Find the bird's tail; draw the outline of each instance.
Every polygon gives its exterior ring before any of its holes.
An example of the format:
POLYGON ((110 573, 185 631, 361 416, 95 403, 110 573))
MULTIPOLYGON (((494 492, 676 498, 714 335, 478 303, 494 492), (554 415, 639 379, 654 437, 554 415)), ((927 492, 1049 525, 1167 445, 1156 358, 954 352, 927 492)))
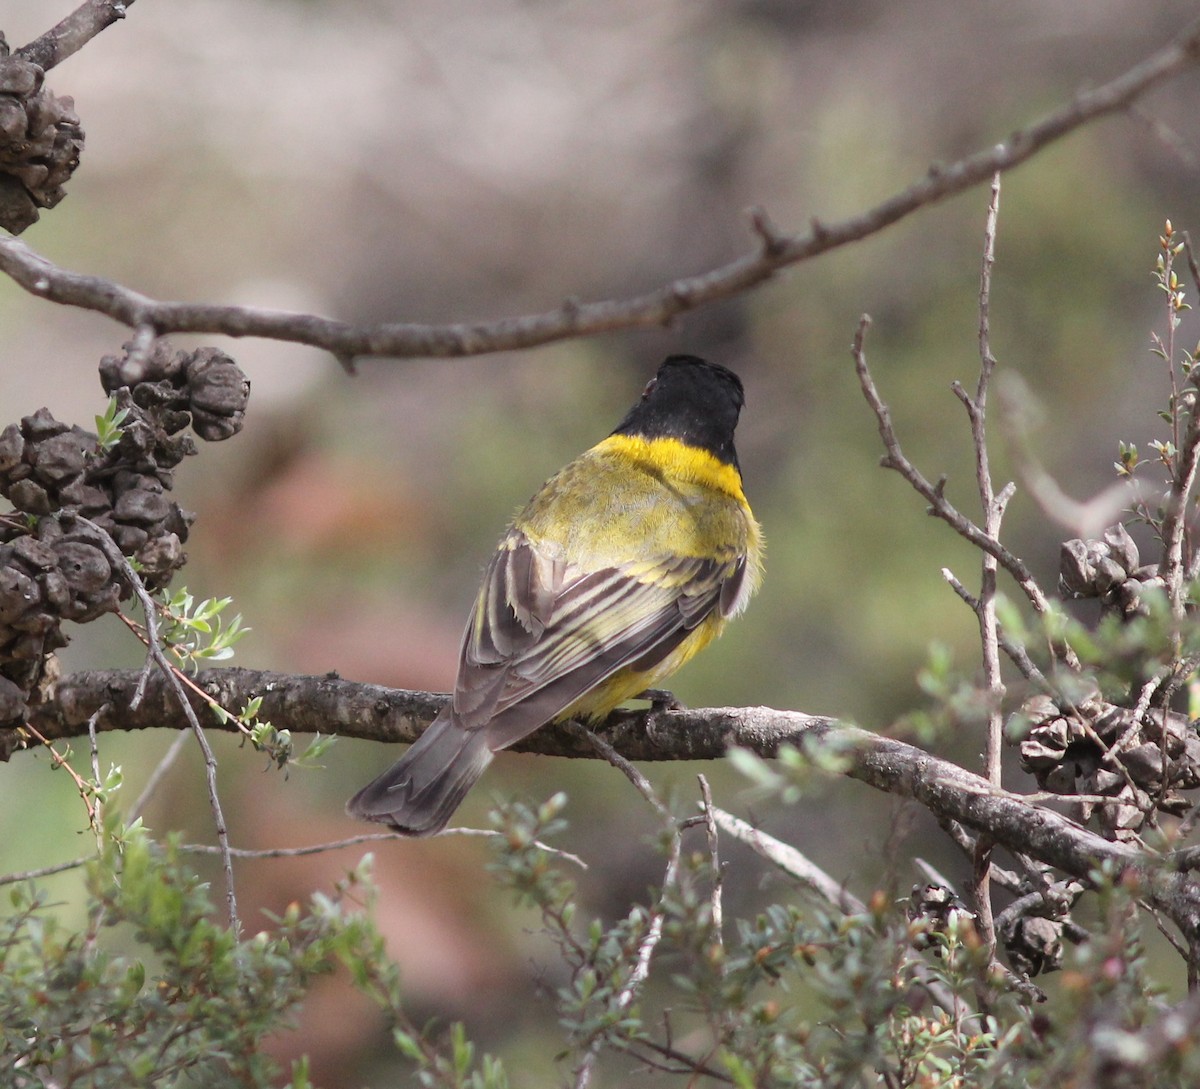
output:
POLYGON ((413 836, 431 835, 443 829, 469 790, 493 759, 483 730, 466 730, 449 714, 444 712, 427 729, 398 762, 361 790, 346 804, 348 814, 357 819, 385 824, 402 833, 413 836))

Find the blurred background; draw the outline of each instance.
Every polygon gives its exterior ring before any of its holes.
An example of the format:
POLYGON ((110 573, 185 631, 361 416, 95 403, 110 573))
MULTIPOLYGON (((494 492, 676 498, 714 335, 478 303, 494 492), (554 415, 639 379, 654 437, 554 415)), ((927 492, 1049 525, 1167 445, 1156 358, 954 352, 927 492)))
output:
MULTIPOLYGON (((744 209, 760 203, 786 231, 855 214, 911 184, 930 166, 982 148, 1126 68, 1182 30, 1197 10, 1184 0, 1048 0, 1000 5, 973 0, 664 0, 660 2, 159 0, 141 4, 48 77, 53 91, 74 96, 88 140, 67 200, 22 237, 50 260, 160 297, 308 310, 356 322, 485 319, 556 307, 565 297, 624 297, 724 262, 754 246, 744 209)), ((875 237, 796 268, 752 294, 683 318, 674 326, 468 360, 365 361, 354 379, 321 353, 289 345, 213 340, 236 358, 254 384, 246 431, 179 468, 178 500, 197 513, 185 582, 197 597, 230 595, 254 632, 238 647, 239 664, 441 691, 451 684, 458 637, 482 567, 509 517, 551 471, 609 431, 667 352, 692 351, 733 366, 748 387, 739 446, 748 491, 769 540, 766 586, 743 619, 672 686, 689 705, 758 703, 850 718, 877 730, 923 702, 916 676, 937 640, 969 676, 979 657, 974 619, 941 580, 944 565, 977 586, 978 561, 895 475, 880 471, 878 431, 856 385, 848 348, 860 313, 873 315, 868 357, 909 455, 965 512, 977 511, 967 419, 949 384, 977 379, 978 281, 986 186, 915 215, 875 237)), ((1035 412, 1034 448, 1070 495, 1084 499, 1110 483, 1118 442, 1164 438, 1165 373, 1147 349, 1164 307, 1151 275, 1163 220, 1200 231, 1198 75, 1193 72, 1055 146, 1004 179, 992 305, 993 346, 1003 371, 1022 376, 1035 412)), ((484 872, 486 845, 453 838, 378 849, 379 920, 402 967, 415 1017, 463 1018, 481 1045, 517 1063, 532 1084, 554 1076, 553 958, 484 872)), ((593 864, 580 881, 588 910, 611 920, 662 878, 653 815, 615 771, 598 764, 506 755, 461 810, 461 823, 482 826, 493 797, 569 794, 567 846, 593 864)), ((47 406, 58 418, 88 426, 104 405, 95 365, 126 338, 108 319, 43 304, 0 280, 0 424, 47 406)), ((862 895, 881 883, 901 807, 857 784, 837 781, 792 808, 756 800, 724 766, 649 768, 662 792, 691 807, 698 770, 711 777, 718 803, 795 842, 862 895)), ((225 803, 237 846, 294 846, 354 834, 343 800, 398 753, 344 740, 324 758, 325 770, 278 775, 232 744, 219 745, 225 803)), ((41 754, 0 766, 0 870, 28 869, 87 851, 82 804, 41 754)), ((382 1023, 334 980, 307 1005, 298 1037, 274 1042, 282 1057, 308 1049, 317 1083, 337 1089, 385 1078, 382 1023)), ((328 888, 363 849, 239 866, 246 920, 328 888)), ((146 817, 153 829, 212 838, 198 754, 179 762, 146 817)), ((1061 532, 1019 491, 1005 523, 1011 545, 1053 589, 1061 532)), ((63 656, 65 668, 139 664, 141 650, 113 618, 81 631, 63 656)), ((72 10, 71 0, 0 0, 0 27, 16 49, 72 10)), ((727 914, 744 914, 781 886, 728 845, 727 914)), ((135 795, 171 737, 105 737, 100 758, 122 764, 135 795)), ((917 816, 904 849, 963 876, 935 827, 917 816)), ((965 733, 938 744, 974 768, 983 739, 965 733)), ((997 485, 1012 471, 996 428, 997 485)), ((69 914, 78 877, 54 883, 69 914)), ((916 875, 891 858, 902 892, 916 875)))

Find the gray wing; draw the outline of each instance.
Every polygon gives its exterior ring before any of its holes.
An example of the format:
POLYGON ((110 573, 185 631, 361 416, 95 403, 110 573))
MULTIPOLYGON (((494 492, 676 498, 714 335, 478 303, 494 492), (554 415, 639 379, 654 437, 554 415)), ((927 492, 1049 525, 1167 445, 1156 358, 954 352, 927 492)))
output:
POLYGON ((588 572, 540 553, 518 530, 507 536, 489 566, 464 637, 453 703, 455 714, 466 729, 487 729, 489 746, 493 751, 513 743, 560 714, 579 698, 624 667, 647 671, 667 656, 716 608, 724 613, 735 599, 744 571, 744 558, 732 557, 727 561, 679 557, 588 572))

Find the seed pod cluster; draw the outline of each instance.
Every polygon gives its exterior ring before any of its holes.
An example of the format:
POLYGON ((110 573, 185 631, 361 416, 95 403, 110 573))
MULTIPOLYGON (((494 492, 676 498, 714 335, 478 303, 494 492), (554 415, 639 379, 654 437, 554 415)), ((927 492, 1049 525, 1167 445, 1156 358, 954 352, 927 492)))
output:
POLYGON ((219 441, 231 437, 242 429, 249 393, 249 382, 231 358, 214 348, 206 347, 190 352, 173 352, 167 342, 159 340, 151 352, 141 354, 130 351, 127 344, 124 356, 105 356, 100 363, 101 382, 106 392, 120 396, 120 390, 128 389, 134 405, 143 412, 153 412, 164 433, 170 436, 189 424, 197 436, 207 441, 219 441))
POLYGON ((1153 707, 1138 717, 1133 709, 1096 701, 1084 710, 1063 711, 1047 696, 1037 696, 1025 702, 1020 713, 1032 725, 1020 746, 1021 763, 1042 789, 1067 796, 1078 794, 1104 797, 1105 802, 1080 802, 1084 820, 1094 815, 1102 831, 1111 839, 1131 841, 1154 809, 1182 817, 1194 803, 1181 792, 1200 787, 1200 738, 1184 714, 1153 707))
POLYGON ((0 726, 25 713, 25 696, 42 680, 45 657, 68 642, 60 627, 63 620, 86 622, 114 609, 125 590, 91 532, 68 516, 60 520, 41 518, 31 532, 24 532, 13 522, 0 523, 0 615, 0 674, 8 684, 0 684, 0 726), (22 695, 16 703, 12 686, 22 695))
POLYGON ((0 431, 0 493, 15 509, 0 519, 0 727, 23 720, 36 687, 42 682, 48 654, 67 643, 62 621, 86 622, 115 609, 132 590, 101 548, 94 528, 80 521, 80 515, 107 532, 123 554, 137 560, 141 578, 150 590, 164 586, 187 559, 183 548, 193 516, 170 498, 176 466, 197 447, 185 428, 208 440, 224 439, 241 430, 250 386, 232 359, 212 348, 177 353, 160 341, 145 352, 128 351, 123 357, 106 357, 101 364, 102 384, 126 413, 118 440, 104 451, 95 433, 59 421, 45 408, 0 431))
POLYGON ((7 48, 0 39, 0 225, 16 235, 39 219, 39 208, 53 208, 65 195, 64 186, 79 163, 84 137, 71 97, 57 97, 43 86, 44 74, 41 68, 22 58, 7 55, 7 48))
POLYGON ((1101 539, 1073 539, 1062 543, 1060 557, 1060 591, 1068 598, 1097 598, 1105 612, 1114 611, 1126 619, 1145 612, 1143 595, 1148 587, 1164 587, 1156 565, 1140 565, 1139 548, 1121 523, 1105 531, 1101 539))

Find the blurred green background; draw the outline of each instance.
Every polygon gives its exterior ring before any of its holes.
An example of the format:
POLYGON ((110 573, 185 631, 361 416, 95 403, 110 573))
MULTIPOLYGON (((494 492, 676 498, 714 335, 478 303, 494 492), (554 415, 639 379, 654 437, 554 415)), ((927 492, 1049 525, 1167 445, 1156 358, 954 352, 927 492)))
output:
MULTIPOLYGON (((785 230, 855 214, 913 182, 928 168, 992 143, 1162 45, 1195 15, 1195 4, 1149 0, 1136 6, 1075 0, 1003 5, 959 0, 569 2, 346 0, 158 0, 141 4, 48 78, 55 93, 74 95, 88 143, 67 200, 23 236, 48 259, 161 297, 303 309, 354 321, 487 319, 554 307, 566 297, 624 297, 718 264, 753 246, 744 209, 760 203, 785 230)), ((978 659, 974 619, 941 580, 944 565, 972 586, 979 563, 897 478, 878 469, 879 437, 855 381, 848 348, 860 313, 874 316, 868 354, 909 456, 967 512, 977 511, 968 428, 950 381, 975 382, 979 259, 988 192, 982 187, 782 276, 751 295, 684 317, 673 326, 470 360, 365 361, 353 380, 322 354, 290 345, 217 340, 253 379, 246 431, 180 468, 178 500, 197 513, 185 582, 197 596, 232 595, 254 633, 239 646, 239 664, 442 691, 451 684, 459 632, 481 570, 508 517, 557 466, 608 432, 667 352, 694 351, 734 367, 748 386, 739 444, 747 488, 769 541, 766 586, 745 617, 673 685, 690 705, 759 703, 851 718, 877 730, 922 702, 916 676, 936 639, 968 675, 978 659)), ((1069 494, 1083 499, 1111 481, 1117 442, 1165 437, 1154 415, 1167 383, 1147 348, 1163 307, 1150 275, 1163 219, 1200 230, 1198 75, 1191 73, 1040 155, 1004 180, 992 308, 993 345, 1003 370, 1020 373, 1038 404, 1037 452, 1069 494)), ((463 1017, 482 1044, 549 1078, 558 1044, 544 991, 555 984, 552 959, 483 873, 486 846, 452 839, 379 849, 380 915, 419 1016, 463 1017)), ((617 773, 598 764, 505 756, 461 811, 462 824, 483 825, 492 795, 569 793, 570 847, 594 863, 583 884, 590 909, 610 918, 661 877, 661 860, 644 842, 656 822, 617 773)), ((105 319, 40 303, 0 280, 0 402, 4 423, 42 407, 85 427, 104 406, 95 367, 126 335, 105 319)), ((711 776, 719 804, 764 823, 863 893, 883 880, 883 850, 903 808, 850 782, 786 810, 757 800, 722 766, 652 768, 656 784, 690 806, 698 770, 711 776)), ((219 745, 224 795, 238 846, 290 846, 353 834, 342 801, 397 753, 343 741, 326 758, 327 771, 278 776, 232 744, 219 745)), ((0 870, 41 866, 87 850, 82 804, 41 754, 0 766, 0 870)), ((298 1037, 275 1046, 312 1052, 315 1080, 334 1089, 384 1076, 371 1057, 383 1028, 333 984, 310 1002, 298 1037)), ((239 866, 248 922, 330 884, 362 851, 239 866)), ((193 752, 173 772, 146 817, 152 828, 212 838, 199 760, 193 752)), ((1019 491, 1005 537, 1052 589, 1061 533, 1019 491)), ((115 618, 81 631, 63 656, 65 668, 138 664, 140 650, 115 618)), ((0 0, 0 24, 14 48, 36 37, 74 4, 0 0)), ((134 795, 171 737, 105 737, 101 761, 122 763, 134 795)), ((727 912, 740 913, 779 888, 731 846, 727 912)), ((931 823, 916 818, 906 848, 962 876, 931 823)), ((982 738, 959 735, 942 747, 974 768, 982 738)), ((996 428, 996 483, 1012 472, 996 428)), ((77 878, 54 884, 69 913, 77 878)))

